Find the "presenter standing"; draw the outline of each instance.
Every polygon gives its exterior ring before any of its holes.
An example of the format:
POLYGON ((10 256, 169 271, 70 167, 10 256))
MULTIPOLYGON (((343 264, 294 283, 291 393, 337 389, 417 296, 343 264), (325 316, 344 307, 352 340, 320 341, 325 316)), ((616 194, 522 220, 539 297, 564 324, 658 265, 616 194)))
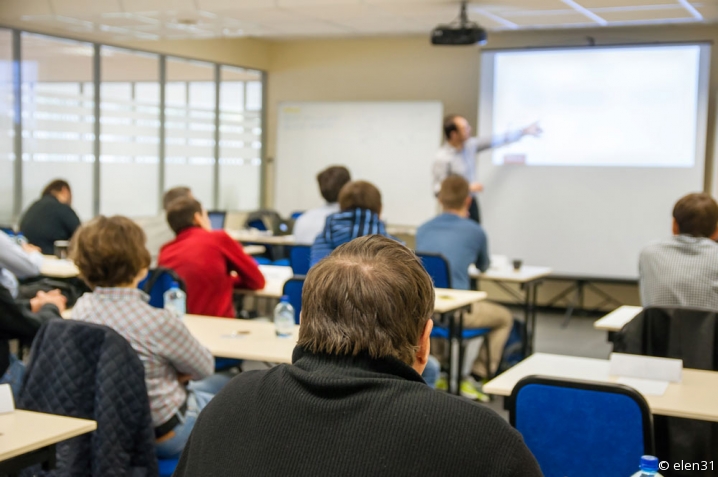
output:
POLYGON ((434 193, 438 194, 441 184, 446 177, 453 174, 462 176, 469 182, 472 200, 469 211, 470 218, 480 223, 480 217, 477 194, 483 190, 483 185, 476 180, 476 156, 481 151, 507 145, 518 141, 526 135, 538 137, 542 131, 537 122, 522 129, 512 131, 489 138, 471 137, 471 128, 466 118, 456 115, 449 115, 444 118, 443 127, 445 142, 437 153, 433 168, 433 179, 434 193))

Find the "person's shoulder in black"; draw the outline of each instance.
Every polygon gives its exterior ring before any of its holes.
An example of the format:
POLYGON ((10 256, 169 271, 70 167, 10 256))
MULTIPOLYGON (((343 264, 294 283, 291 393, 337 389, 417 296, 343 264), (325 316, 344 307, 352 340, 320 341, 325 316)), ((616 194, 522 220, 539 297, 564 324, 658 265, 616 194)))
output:
POLYGON ((69 240, 80 224, 79 218, 70 205, 60 202, 52 193, 44 196, 29 207, 23 215, 20 224, 20 230, 29 242, 41 248, 43 254, 54 254, 54 242, 58 240, 69 240))
POLYGON ((295 365, 282 365, 267 371, 246 372, 232 380, 201 413, 176 471, 175 476, 224 475, 362 476, 367 475, 445 475, 465 473, 490 477, 541 477, 538 465, 518 433, 490 409, 429 388, 411 367, 393 359, 370 360, 365 357, 344 358, 310 355, 297 349, 295 365))
POLYGON ((0 376, 6 371, 9 361, 9 351, 8 340, 13 339, 29 342, 44 323, 52 319, 60 319, 66 302, 65 298, 60 296, 59 292, 43 293, 27 302, 23 303, 15 300, 7 288, 0 284, 0 376))

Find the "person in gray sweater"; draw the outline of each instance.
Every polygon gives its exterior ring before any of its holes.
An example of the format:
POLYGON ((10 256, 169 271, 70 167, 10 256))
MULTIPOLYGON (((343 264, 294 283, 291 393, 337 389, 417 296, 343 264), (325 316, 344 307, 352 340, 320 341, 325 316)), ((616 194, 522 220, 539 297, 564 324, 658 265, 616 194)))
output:
POLYGON ((454 396, 430 389, 419 376, 428 361, 434 301, 433 283, 414 253, 394 240, 374 234, 358 238, 340 246, 310 270, 305 281, 299 337, 291 365, 280 365, 268 370, 244 372, 232 380, 200 414, 177 467, 174 476, 352 476, 453 475, 469 473, 487 477, 539 477, 543 473, 519 434, 492 410, 454 396))

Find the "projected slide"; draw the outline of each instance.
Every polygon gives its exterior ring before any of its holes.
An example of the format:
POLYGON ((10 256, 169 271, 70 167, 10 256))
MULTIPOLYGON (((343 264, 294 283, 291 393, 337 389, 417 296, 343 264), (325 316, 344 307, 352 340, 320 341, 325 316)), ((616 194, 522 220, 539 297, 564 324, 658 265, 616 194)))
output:
POLYGON ((514 144, 492 151, 493 164, 522 164, 532 166, 594 166, 692 168, 696 160, 700 51, 698 44, 654 47, 624 47, 505 52, 494 52, 491 117, 493 134, 519 128, 538 120, 543 132, 540 138, 526 137, 514 144))

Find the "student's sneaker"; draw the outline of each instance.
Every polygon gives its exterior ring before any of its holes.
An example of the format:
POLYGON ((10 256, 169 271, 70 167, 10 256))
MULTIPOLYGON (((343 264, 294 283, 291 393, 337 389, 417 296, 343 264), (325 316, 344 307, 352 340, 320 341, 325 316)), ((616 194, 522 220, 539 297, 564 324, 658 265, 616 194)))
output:
POLYGON ((460 394, 464 397, 473 400, 479 401, 485 403, 490 402, 490 397, 478 390, 473 380, 469 378, 462 380, 460 384, 460 394))
POLYGON ((435 389, 437 390, 444 391, 448 391, 448 381, 446 376, 442 374, 437 380, 435 385, 435 389))

